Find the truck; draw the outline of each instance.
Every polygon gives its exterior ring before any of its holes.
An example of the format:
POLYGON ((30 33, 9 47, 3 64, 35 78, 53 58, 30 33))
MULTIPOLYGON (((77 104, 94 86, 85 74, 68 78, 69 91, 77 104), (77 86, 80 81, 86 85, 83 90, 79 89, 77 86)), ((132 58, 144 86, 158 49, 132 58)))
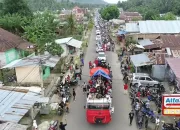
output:
POLYGON ((87 122, 91 123, 92 124, 98 124, 96 123, 106 124, 110 122, 111 122, 112 118, 112 113, 114 113, 114 107, 112 107, 112 99, 110 95, 106 95, 105 97, 99 98, 98 99, 97 94, 91 93, 90 93, 87 98, 86 105, 86 114, 87 122))

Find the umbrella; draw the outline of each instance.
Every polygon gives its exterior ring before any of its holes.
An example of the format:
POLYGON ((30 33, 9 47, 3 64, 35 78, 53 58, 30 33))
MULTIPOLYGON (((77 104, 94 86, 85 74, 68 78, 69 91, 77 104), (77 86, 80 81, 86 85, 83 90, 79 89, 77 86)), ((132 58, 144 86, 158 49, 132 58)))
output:
POLYGON ((92 68, 90 71, 90 76, 92 76, 99 70, 103 71, 104 72, 108 75, 110 74, 108 73, 110 73, 108 69, 100 67, 95 67, 97 68, 92 68))

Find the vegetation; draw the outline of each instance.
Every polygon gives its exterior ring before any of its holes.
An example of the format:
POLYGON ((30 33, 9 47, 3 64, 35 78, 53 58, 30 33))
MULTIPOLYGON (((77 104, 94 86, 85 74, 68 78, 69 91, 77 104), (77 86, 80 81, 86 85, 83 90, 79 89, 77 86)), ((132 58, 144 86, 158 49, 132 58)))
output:
POLYGON ((27 7, 27 3, 23 0, 3 0, 2 7, 2 12, 5 14, 14 14, 16 13, 27 16, 28 15, 32 15, 32 14, 28 6, 27 7))
POLYGON ((132 44, 137 44, 137 43, 131 36, 127 36, 125 39, 126 44, 124 45, 127 47, 132 44))
POLYGON ((179 15, 180 15, 180 10, 179 5, 180 7, 180 1, 178 0, 129 0, 127 1, 121 2, 119 1, 117 5, 118 7, 122 8, 127 11, 136 11, 142 14, 144 19, 149 20, 155 20, 153 19, 162 20, 169 20, 174 19, 174 15, 172 14, 179 15), (161 18, 159 14, 165 14, 167 13, 169 13, 166 15, 169 17, 162 17, 161 18), (172 12, 170 13, 167 12, 172 12), (168 16, 173 16, 171 17, 168 16))
POLYGON ((102 18, 106 20, 115 19, 113 18, 118 18, 119 16, 119 8, 118 10, 117 6, 111 5, 113 6, 108 6, 104 8, 101 9, 100 12, 102 18))

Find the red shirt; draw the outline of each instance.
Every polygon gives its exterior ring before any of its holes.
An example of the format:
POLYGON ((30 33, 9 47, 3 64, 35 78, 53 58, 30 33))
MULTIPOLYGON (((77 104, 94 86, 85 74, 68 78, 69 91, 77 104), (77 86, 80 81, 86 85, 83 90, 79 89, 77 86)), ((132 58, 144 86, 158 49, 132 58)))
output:
POLYGON ((89 66, 92 66, 91 60, 89 63, 89 66))
POLYGON ((126 83, 124 86, 124 90, 127 90, 128 89, 128 85, 126 83))
POLYGON ((92 80, 89 80, 89 84, 92 85, 93 84, 92 80))
POLYGON ((141 93, 139 92, 138 91, 136 95, 139 99, 141 93))

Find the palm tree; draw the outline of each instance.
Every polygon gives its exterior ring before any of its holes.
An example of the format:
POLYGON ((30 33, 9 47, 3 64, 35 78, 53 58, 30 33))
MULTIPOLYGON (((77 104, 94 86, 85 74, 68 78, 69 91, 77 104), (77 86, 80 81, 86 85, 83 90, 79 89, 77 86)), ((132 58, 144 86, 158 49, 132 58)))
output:
POLYGON ((75 31, 75 27, 76 29, 75 24, 76 24, 72 13, 71 14, 67 19, 67 30, 69 34, 73 35, 75 31))

